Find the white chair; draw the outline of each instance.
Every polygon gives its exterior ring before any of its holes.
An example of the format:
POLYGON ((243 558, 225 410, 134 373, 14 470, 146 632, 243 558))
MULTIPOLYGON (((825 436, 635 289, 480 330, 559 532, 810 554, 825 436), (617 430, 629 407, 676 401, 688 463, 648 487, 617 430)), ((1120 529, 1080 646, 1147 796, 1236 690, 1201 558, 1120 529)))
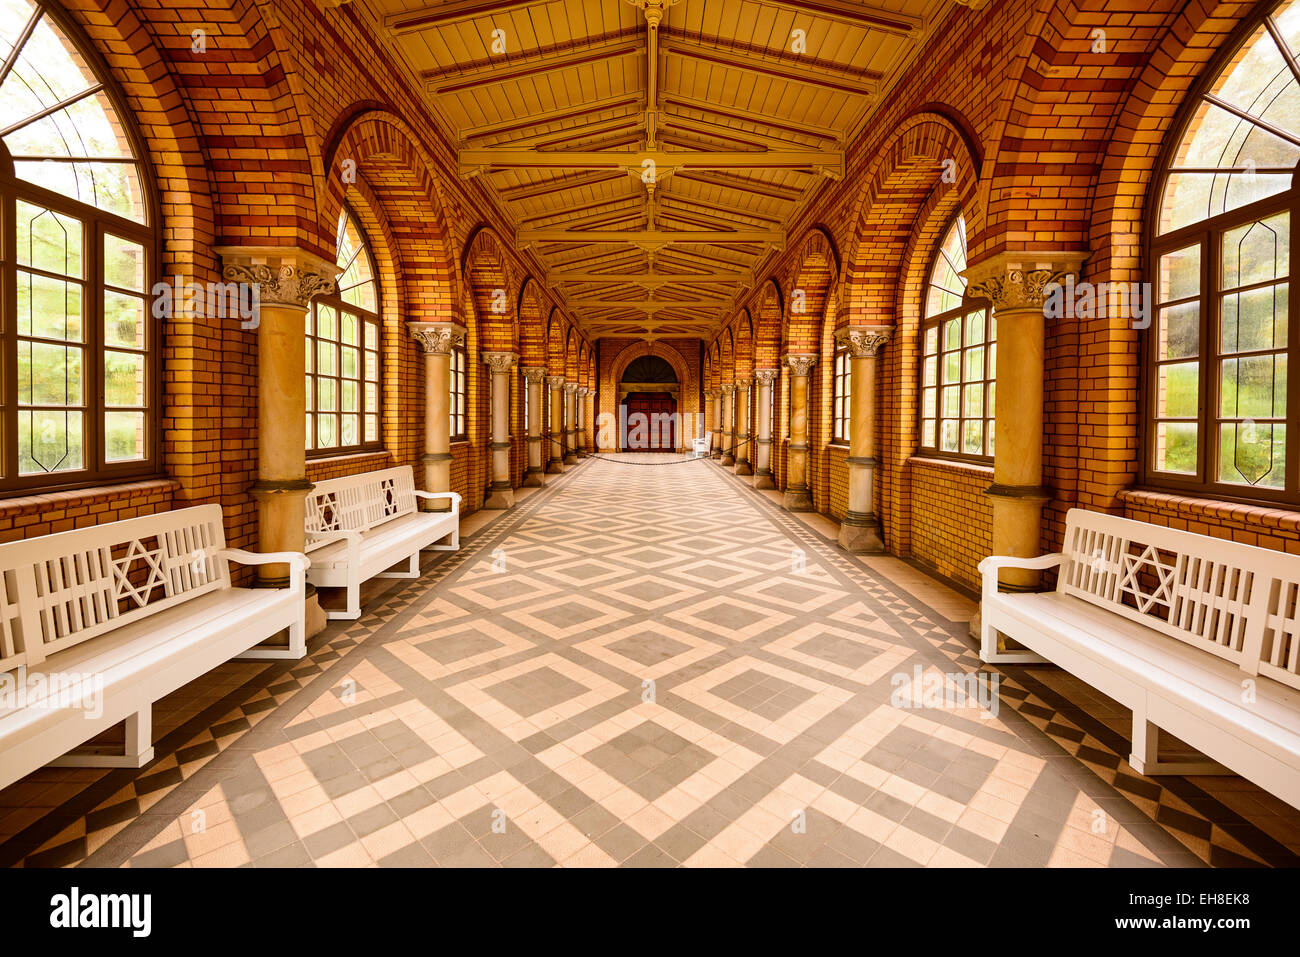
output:
POLYGON ((701 436, 692 440, 692 445, 694 454, 697 458, 703 455, 707 455, 711 447, 711 433, 707 432, 701 436))

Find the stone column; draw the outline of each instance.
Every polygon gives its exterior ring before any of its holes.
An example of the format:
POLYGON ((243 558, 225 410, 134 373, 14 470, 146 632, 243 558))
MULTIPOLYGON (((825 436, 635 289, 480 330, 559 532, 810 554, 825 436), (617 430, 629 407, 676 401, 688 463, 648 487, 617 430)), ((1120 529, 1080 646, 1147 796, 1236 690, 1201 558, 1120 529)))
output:
MULTIPOLYGON (((991 498, 993 515, 992 554, 1031 558, 1040 554, 1043 505, 1051 498, 1051 491, 1043 485, 1045 287, 1077 273, 1087 254, 1067 252, 1002 253, 965 270, 969 295, 990 301, 997 324, 994 482, 985 492, 991 498)), ((1039 572, 1009 568, 1001 573, 1000 581, 1010 590, 1027 590, 1038 586, 1039 572)))
POLYGON ((735 462, 735 444, 734 411, 735 389, 734 383, 724 383, 722 387, 722 444, 720 464, 724 466, 733 466, 735 462))
POLYGON ((543 395, 542 388, 546 369, 537 367, 525 367, 521 369, 524 377, 527 397, 528 420, 526 424, 527 434, 527 463, 523 483, 523 487, 542 487, 545 483, 545 460, 543 447, 542 428, 543 395))
POLYGON ((721 457, 723 445, 723 391, 719 389, 712 393, 713 397, 711 405, 713 413, 714 424, 710 457, 716 459, 721 457))
POLYGON ((550 391, 550 408, 551 430, 548 455, 549 459, 547 469, 548 473, 561 473, 565 471, 564 460, 564 387, 565 381, 563 376, 548 376, 546 381, 550 391))
POLYGON ((773 417, 772 387, 779 375, 779 369, 764 369, 755 371, 757 387, 756 409, 757 437, 755 447, 755 478, 754 488, 759 489, 774 489, 775 485, 771 465, 773 417))
POLYGON ((735 417, 736 430, 735 475, 745 476, 754 474, 751 461, 752 432, 749 413, 752 379, 737 380, 735 397, 736 409, 735 417))
MULTIPOLYGON (((420 346, 425 357, 424 452, 423 458, 424 484, 426 491, 450 491, 450 470, 452 458, 450 451, 450 357, 452 349, 464 345, 467 329, 452 322, 407 322, 408 331, 420 346)), ((435 510, 450 511, 450 503, 444 500, 425 504, 435 510)))
POLYGON ((851 326, 836 334, 837 345, 848 348, 850 355, 850 440, 847 461, 849 473, 849 498, 847 514, 842 522, 838 541, 841 547, 852 552, 883 552, 884 545, 878 520, 874 513, 874 470, 876 466, 876 371, 878 355, 892 335, 892 327, 851 326))
POLYGON ((490 443, 491 481, 483 507, 491 509, 505 509, 513 506, 514 498, 510 472, 510 412, 511 372, 518 359, 517 354, 508 352, 486 352, 481 355, 490 372, 490 411, 491 439, 490 443))
POLYGON ((578 459, 584 459, 588 457, 588 432, 587 397, 590 391, 588 387, 580 387, 576 390, 575 407, 576 435, 576 444, 578 459))
POLYGON ((577 448, 577 393, 578 387, 576 383, 567 383, 564 388, 565 415, 567 420, 564 465, 578 464, 577 448))
POLYGON ((813 503, 807 480, 808 454, 808 376, 817 359, 816 354, 787 354, 786 359, 791 371, 790 384, 790 441, 788 447, 787 485, 782 505, 790 511, 812 511, 813 503))
MULTIPOLYGON (((258 548, 263 552, 304 552, 305 543, 305 497, 313 485, 307 481, 304 429, 306 410, 306 351, 305 318, 313 296, 333 293, 338 270, 335 264, 296 248, 262 247, 222 247, 215 250, 222 259, 224 282, 259 286, 260 308, 255 318, 258 347, 257 388, 258 446, 257 478, 251 490, 258 507, 258 548)), ((257 580, 260 587, 285 588, 290 584, 289 566, 280 563, 257 566, 257 580)), ((319 617, 319 604, 313 591, 309 601, 309 619, 319 617)))

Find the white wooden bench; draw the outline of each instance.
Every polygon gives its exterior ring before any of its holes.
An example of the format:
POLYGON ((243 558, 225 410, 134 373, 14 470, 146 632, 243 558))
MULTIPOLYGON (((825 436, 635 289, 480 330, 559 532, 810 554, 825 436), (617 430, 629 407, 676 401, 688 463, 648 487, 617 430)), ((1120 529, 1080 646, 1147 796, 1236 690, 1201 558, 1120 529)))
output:
POLYGON ((1298 808, 1300 801, 1300 557, 1075 508, 1068 513, 1063 553, 1028 559, 991 557, 982 561, 981 658, 990 663, 1051 661, 1133 711, 1130 763, 1142 775, 1238 773, 1298 808), (1055 592, 999 593, 997 572, 1002 568, 1049 568, 1060 566, 1055 592), (1211 760, 1163 760, 1159 753, 1159 730, 1167 731, 1211 760), (1000 649, 998 631, 1027 650, 1000 649))
POLYGON ((701 436, 693 439, 692 442, 693 453, 696 458, 708 454, 711 448, 712 438, 712 432, 706 432, 701 436))
POLYGON ((307 580, 318 587, 346 588, 346 607, 342 610, 325 609, 328 619, 357 619, 360 615, 360 585, 371 578, 418 578, 420 550, 458 550, 460 494, 449 492, 427 492, 415 489, 412 467, 404 466, 318 482, 308 496, 306 506, 306 550, 312 561, 307 580), (419 512, 417 500, 448 500, 448 512, 419 512), (405 561, 407 569, 395 572, 388 570, 405 561))
POLYGON ((152 761, 152 704, 232 658, 301 658, 305 653, 305 556, 298 553, 253 553, 225 548, 221 506, 213 504, 177 510, 0 545, 0 788, 47 764, 139 768, 152 761), (228 563, 247 564, 288 563, 291 586, 285 589, 233 588, 228 563), (72 751, 123 723, 125 744, 72 751), (287 646, 253 647, 287 629, 287 646))

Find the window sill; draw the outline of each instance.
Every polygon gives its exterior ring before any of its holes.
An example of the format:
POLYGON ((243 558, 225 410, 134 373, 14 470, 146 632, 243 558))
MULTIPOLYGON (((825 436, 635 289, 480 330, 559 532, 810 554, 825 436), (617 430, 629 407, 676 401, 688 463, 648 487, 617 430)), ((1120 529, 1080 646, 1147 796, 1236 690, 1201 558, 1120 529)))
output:
POLYGON ((28 514, 141 496, 173 493, 181 488, 181 483, 171 478, 155 478, 117 484, 22 495, 0 499, 0 514, 28 514))
POLYGON ((1146 489, 1127 489, 1119 492, 1116 497, 1122 503, 1182 516, 1263 526, 1291 531, 1300 531, 1300 511, 1276 507, 1264 504, 1247 504, 1215 499, 1200 498, 1184 494, 1146 489))
POLYGON ((918 455, 908 457, 907 464, 927 468, 943 469, 966 473, 974 473, 988 476, 991 480, 994 470, 991 464, 938 457, 918 455))
POLYGON ((391 458, 391 453, 385 449, 371 451, 351 452, 334 455, 327 455, 308 458, 306 462, 308 469, 319 467, 331 467, 350 463, 365 459, 384 458, 391 458))

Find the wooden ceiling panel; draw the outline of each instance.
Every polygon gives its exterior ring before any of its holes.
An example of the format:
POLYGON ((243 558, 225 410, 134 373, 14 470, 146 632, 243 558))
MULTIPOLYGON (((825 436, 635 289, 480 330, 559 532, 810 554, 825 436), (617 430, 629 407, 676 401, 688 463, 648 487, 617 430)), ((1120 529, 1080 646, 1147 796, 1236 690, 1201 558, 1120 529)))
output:
POLYGON ((552 284, 589 335, 710 336, 797 214, 827 176, 842 175, 844 149, 909 62, 931 25, 953 0, 378 0, 364 0, 391 46, 424 89, 432 116, 461 147, 462 174, 479 177, 517 228, 516 240, 537 252, 552 284), (698 276, 694 283, 675 277, 683 272, 698 276))

